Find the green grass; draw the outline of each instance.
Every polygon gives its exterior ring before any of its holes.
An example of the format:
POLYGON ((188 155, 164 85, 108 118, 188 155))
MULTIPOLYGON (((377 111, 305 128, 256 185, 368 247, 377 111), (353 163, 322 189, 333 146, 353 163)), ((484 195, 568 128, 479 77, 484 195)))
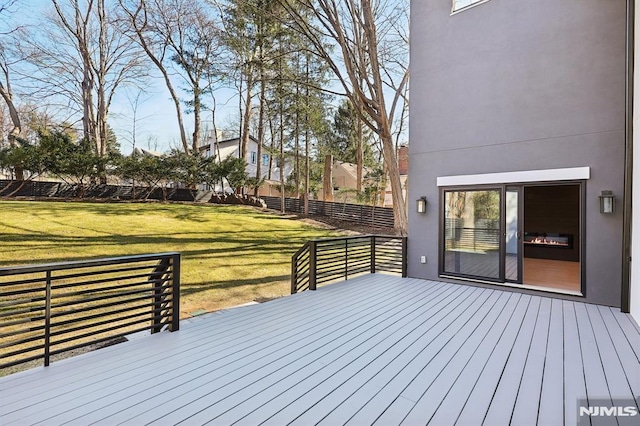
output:
POLYGON ((306 241, 313 238, 334 236, 338 233, 313 227, 296 220, 261 212, 252 208, 232 206, 147 203, 149 204, 1 201, 0 209, 0 266, 7 266, 175 251, 182 253, 182 290, 181 311, 185 314, 199 310, 211 311, 263 298, 271 298, 289 294, 290 256, 306 241))

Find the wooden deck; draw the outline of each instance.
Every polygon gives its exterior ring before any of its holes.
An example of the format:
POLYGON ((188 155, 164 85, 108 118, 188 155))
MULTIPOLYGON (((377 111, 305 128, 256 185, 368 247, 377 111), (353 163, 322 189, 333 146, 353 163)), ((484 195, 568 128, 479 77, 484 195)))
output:
MULTIPOLYGON (((255 424, 452 425, 576 425, 578 415, 577 404, 580 397, 615 402, 640 396, 640 332, 629 316, 611 308, 475 287, 379 275, 368 275, 262 304, 227 310, 183 323, 179 332, 148 336, 0 379, 0 424, 143 425, 255 424)), ((616 424, 613 418, 593 418, 593 424, 616 424)), ((619 424, 638 424, 638 418, 619 418, 619 424)))

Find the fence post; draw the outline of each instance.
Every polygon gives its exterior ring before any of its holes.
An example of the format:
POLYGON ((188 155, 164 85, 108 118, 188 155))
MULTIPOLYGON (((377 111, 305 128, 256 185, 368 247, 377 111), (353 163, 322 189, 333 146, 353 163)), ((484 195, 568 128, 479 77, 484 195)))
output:
POLYGON ((309 290, 316 290, 316 286, 317 258, 317 241, 310 241, 309 250, 310 248, 309 257, 309 290))
POLYGON ((373 275, 376 271, 376 236, 371 234, 370 239, 370 271, 373 275))
POLYGON ((45 308, 45 324, 44 347, 44 365, 45 367, 49 366, 50 362, 50 333, 51 311, 51 271, 46 271, 45 308))
POLYGON ((169 328, 171 332, 179 330, 180 306, 180 297, 181 275, 181 256, 179 253, 172 256, 172 319, 169 328))
POLYGON ((402 277, 407 277, 408 275, 408 270, 407 272, 408 267, 407 250, 407 237, 403 235, 402 240, 402 277))

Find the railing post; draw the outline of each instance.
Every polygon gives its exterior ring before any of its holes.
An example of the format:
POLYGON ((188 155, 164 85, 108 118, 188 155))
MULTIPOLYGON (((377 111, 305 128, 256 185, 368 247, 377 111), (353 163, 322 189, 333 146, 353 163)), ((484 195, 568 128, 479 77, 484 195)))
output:
POLYGON ((407 250, 407 237, 403 235, 402 240, 402 277, 407 277, 408 275, 408 270, 407 272, 408 267, 407 250))
POLYGON ((317 266, 317 241, 310 241, 309 248, 310 249, 309 256, 309 290, 316 290, 316 282, 317 276, 316 278, 317 266))
POLYGON ((180 306, 181 265, 181 256, 179 253, 172 256, 172 319, 169 328, 171 332, 179 330, 180 306))
POLYGON ((293 256, 291 262, 291 293, 292 295, 296 293, 297 291, 297 277, 298 279, 297 270, 297 256, 293 256))
POLYGON ((159 333, 162 329, 162 310, 156 312, 156 310, 162 307, 163 293, 162 289, 163 277, 168 269, 169 265, 169 259, 165 258, 160 261, 149 277, 153 287, 153 301, 151 313, 152 315, 152 323, 151 334, 159 333))
POLYGON ((344 279, 348 281, 348 239, 345 239, 345 256, 344 275, 344 279))
POLYGON ((45 367, 49 366, 50 362, 50 343, 51 309, 51 271, 46 271, 45 308, 45 324, 44 347, 44 365, 45 367))
POLYGON ((376 273, 376 236, 371 234, 370 239, 370 271, 372 274, 376 273))

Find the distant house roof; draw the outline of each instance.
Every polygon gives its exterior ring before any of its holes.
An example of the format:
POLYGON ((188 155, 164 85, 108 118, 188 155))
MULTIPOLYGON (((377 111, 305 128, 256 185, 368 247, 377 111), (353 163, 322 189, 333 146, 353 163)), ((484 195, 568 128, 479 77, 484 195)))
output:
MULTIPOLYGON (((235 138, 231 138, 219 141, 216 143, 220 146, 237 145, 239 142, 239 137, 233 137, 235 138)), ((210 147, 213 142, 210 139, 208 143, 199 147, 200 152, 201 151, 205 151, 210 148, 210 147)), ((258 144, 258 140, 254 137, 250 135, 249 139, 258 144)))
POLYGON ((134 149, 132 154, 154 157, 161 157, 165 155, 163 154, 155 151, 137 147, 134 149))

